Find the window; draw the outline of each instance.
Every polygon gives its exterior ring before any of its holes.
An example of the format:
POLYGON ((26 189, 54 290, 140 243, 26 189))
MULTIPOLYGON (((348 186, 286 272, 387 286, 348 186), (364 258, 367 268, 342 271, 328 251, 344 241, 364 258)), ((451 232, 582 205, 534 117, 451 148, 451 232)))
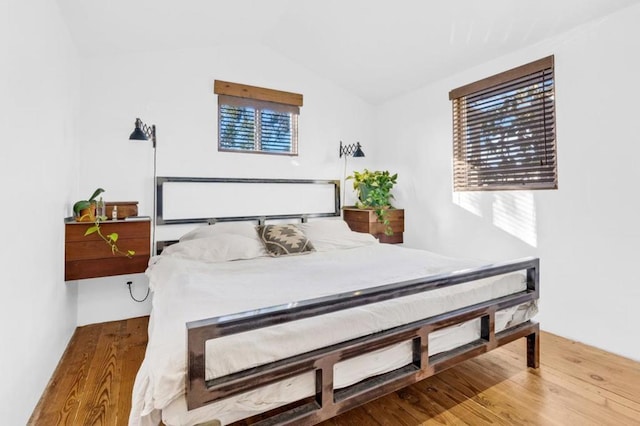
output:
POLYGON ((219 142, 218 147, 220 151, 245 152, 292 155, 298 155, 298 122, 299 108, 302 104, 302 95, 274 90, 215 80, 214 93, 218 94, 219 128, 218 138, 219 142))
POLYGON ((521 189, 557 189, 557 169, 554 90, 554 57, 550 56, 453 90, 448 94, 453 103, 453 167, 454 191, 508 190, 521 189))

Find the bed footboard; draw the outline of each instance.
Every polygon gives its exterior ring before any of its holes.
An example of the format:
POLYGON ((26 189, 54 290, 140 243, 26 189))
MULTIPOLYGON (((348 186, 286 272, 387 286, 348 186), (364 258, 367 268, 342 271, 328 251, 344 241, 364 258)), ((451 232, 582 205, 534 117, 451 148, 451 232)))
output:
POLYGON ((520 338, 527 337, 527 367, 537 368, 539 364, 539 325, 531 320, 497 333, 495 331, 495 315, 498 310, 539 299, 539 259, 529 258, 489 266, 372 288, 357 292, 303 301, 294 306, 283 305, 222 317, 187 323, 188 357, 187 405, 190 410, 224 398, 308 372, 315 372, 316 395, 284 410, 274 411, 273 415, 258 423, 271 424, 315 424, 376 398, 426 378, 468 359, 520 338), (205 341, 227 335, 297 320, 485 278, 526 269, 527 287, 524 291, 448 312, 366 336, 333 345, 212 380, 205 380, 205 341), (335 363, 396 344, 412 341, 413 362, 403 367, 365 380, 342 389, 334 389, 333 375, 335 363), (429 356, 428 337, 431 332, 468 321, 480 318, 480 339, 445 352, 429 356))

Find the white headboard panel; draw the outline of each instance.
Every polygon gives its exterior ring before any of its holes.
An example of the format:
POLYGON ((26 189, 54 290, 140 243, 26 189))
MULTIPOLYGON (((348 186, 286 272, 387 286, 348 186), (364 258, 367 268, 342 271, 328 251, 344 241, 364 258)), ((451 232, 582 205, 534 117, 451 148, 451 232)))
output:
POLYGON ((242 178, 202 178, 180 177, 157 177, 156 182, 156 225, 207 223, 222 221, 254 220, 261 222, 278 219, 340 216, 339 180, 266 179, 242 178))

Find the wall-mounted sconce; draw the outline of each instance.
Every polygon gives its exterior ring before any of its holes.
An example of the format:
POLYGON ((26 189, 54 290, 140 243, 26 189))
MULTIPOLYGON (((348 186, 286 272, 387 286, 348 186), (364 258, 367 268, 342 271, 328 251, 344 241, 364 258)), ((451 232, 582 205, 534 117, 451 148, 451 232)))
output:
POLYGON ((131 140, 147 140, 151 139, 154 150, 156 147, 156 125, 148 126, 145 124, 138 118, 136 118, 135 127, 129 138, 131 140))
POLYGON ((365 157, 365 155, 361 148, 360 142, 353 144, 344 144, 340 140, 339 155, 340 158, 344 157, 344 169, 342 185, 342 190, 341 205, 344 205, 346 193, 347 164, 348 157, 353 157, 357 158, 361 157, 365 157))
POLYGON ((354 144, 343 145, 342 141, 340 141, 339 156, 341 159, 343 155, 344 156, 361 157, 365 157, 365 155, 361 148, 361 144, 358 142, 354 144))
POLYGON ((152 235, 152 254, 155 254, 156 250, 156 236, 155 231, 156 227, 155 224, 157 219, 156 202, 156 184, 157 172, 156 149, 156 128, 155 124, 150 126, 145 125, 140 118, 136 118, 134 130, 129 137, 129 140, 137 140, 146 141, 151 140, 153 149, 153 212, 152 235))

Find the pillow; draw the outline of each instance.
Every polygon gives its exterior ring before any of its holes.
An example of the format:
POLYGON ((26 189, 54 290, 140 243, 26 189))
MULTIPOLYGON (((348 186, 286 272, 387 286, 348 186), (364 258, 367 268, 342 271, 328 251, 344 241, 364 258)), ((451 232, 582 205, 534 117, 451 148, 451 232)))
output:
POLYGON ((203 226, 198 227, 182 236, 179 240, 180 242, 197 239, 210 237, 222 234, 230 234, 243 235, 249 237, 255 236, 255 232, 254 223, 247 221, 243 222, 222 222, 211 225, 203 226))
POLYGON ((315 250, 313 245, 301 230, 294 225, 260 225, 255 228, 266 249, 268 254, 272 256, 276 256, 308 253, 315 250))
POLYGON ((180 242, 163 249, 162 256, 170 256, 184 258, 206 262, 223 262, 244 259, 251 259, 264 256, 267 254, 261 242, 255 235, 255 230, 253 230, 253 235, 249 237, 243 235, 231 234, 222 234, 211 237, 192 239, 180 242))
POLYGON ((297 225, 305 234, 313 244, 316 251, 322 252, 327 251, 360 247, 380 243, 377 239, 368 233, 352 232, 345 220, 330 220, 319 220, 297 225))

